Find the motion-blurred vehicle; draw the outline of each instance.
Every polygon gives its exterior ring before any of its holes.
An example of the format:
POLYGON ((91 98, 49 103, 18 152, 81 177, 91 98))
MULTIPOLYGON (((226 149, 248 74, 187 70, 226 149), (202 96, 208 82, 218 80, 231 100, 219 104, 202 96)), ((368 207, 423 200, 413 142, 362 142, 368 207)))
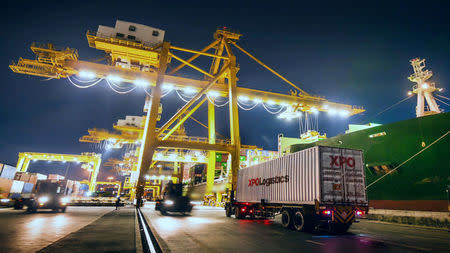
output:
POLYGON ((43 180, 45 181, 39 181, 35 189, 36 189, 33 195, 30 199, 22 199, 22 205, 27 205, 27 212, 33 213, 40 209, 50 209, 56 212, 58 211, 65 212, 67 207, 70 203, 70 197, 65 194, 64 189, 59 182, 54 182, 43 180))
POLYGON ((3 207, 13 207, 14 203, 14 200, 7 198, 0 198, 0 206, 3 207))
POLYGON ((166 215, 168 211, 169 212, 190 213, 193 207, 193 205, 188 196, 183 196, 183 184, 178 184, 168 183, 165 188, 163 192, 163 198, 156 201, 155 210, 160 211, 162 215, 166 215))

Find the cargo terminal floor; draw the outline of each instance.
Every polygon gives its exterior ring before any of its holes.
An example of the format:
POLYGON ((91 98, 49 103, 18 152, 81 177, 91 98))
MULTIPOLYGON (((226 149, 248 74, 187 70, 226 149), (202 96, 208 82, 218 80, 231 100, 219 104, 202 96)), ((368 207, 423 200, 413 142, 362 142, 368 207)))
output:
POLYGON ((203 207, 196 207, 190 216, 183 216, 175 214, 168 216, 163 216, 154 210, 153 204, 147 204, 142 210, 154 231, 162 242, 160 246, 167 249, 167 252, 308 252, 426 252, 447 252, 450 247, 449 234, 445 229, 423 228, 364 220, 359 223, 354 223, 347 234, 336 236, 319 233, 305 233, 284 229, 281 224, 279 215, 273 220, 239 220, 226 217, 223 208, 203 207))
MULTIPOLYGON (((148 221, 164 252, 300 252, 370 252, 447 252, 450 247, 449 234, 446 229, 424 228, 363 220, 350 228, 349 232, 343 235, 335 236, 322 233, 301 233, 282 228, 279 216, 273 220, 238 220, 226 217, 223 208, 201 207, 196 206, 191 215, 183 216, 177 214, 164 216, 154 210, 154 205, 150 203, 141 209, 148 221)), ((33 214, 25 214, 23 210, 0 209, 0 223, 2 227, 0 234, 1 252, 136 252, 134 207, 123 208, 118 212, 112 207, 69 207, 66 213, 57 213, 45 212, 33 214)))

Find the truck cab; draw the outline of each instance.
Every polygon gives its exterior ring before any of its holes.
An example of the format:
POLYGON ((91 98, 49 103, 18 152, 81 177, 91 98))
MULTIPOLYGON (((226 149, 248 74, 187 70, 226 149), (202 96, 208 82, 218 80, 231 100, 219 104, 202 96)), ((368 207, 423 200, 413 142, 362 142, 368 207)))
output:
POLYGON ((187 213, 191 212, 193 206, 188 196, 183 196, 183 184, 174 184, 169 182, 164 189, 162 199, 159 199, 156 201, 155 210, 160 211, 162 215, 166 215, 168 212, 172 212, 187 213))
POLYGON ((70 203, 70 198, 64 194, 64 190, 61 186, 59 182, 40 181, 37 186, 33 197, 28 200, 27 207, 28 205, 27 211, 33 213, 40 209, 50 209, 56 212, 58 211, 65 212, 68 204, 70 203))

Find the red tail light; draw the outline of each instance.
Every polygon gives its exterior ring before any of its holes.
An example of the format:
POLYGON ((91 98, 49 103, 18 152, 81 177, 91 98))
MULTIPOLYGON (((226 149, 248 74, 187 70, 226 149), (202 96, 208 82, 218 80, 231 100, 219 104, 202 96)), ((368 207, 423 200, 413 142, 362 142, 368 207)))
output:
POLYGON ((246 212, 244 211, 247 209, 243 208, 241 210, 242 212, 246 212))
POLYGON ((323 212, 322 210, 322 215, 327 216, 331 216, 332 212, 333 211, 328 210, 324 210, 323 212))
POLYGON ((364 211, 358 210, 356 212, 357 217, 358 216, 362 216, 366 213, 364 211))

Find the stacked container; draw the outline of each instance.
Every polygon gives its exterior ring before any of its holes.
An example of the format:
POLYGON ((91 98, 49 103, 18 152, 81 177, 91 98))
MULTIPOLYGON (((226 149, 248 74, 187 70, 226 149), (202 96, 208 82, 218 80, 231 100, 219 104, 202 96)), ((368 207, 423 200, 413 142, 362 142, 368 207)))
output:
POLYGON ((5 164, 4 163, 1 169, 0 167, 0 177, 3 178, 10 179, 14 179, 15 174, 16 172, 16 168, 12 166, 5 164))
POLYGON ((0 198, 8 198, 8 196, 10 192, 13 182, 13 180, 11 179, 4 178, 0 178, 0 198))

